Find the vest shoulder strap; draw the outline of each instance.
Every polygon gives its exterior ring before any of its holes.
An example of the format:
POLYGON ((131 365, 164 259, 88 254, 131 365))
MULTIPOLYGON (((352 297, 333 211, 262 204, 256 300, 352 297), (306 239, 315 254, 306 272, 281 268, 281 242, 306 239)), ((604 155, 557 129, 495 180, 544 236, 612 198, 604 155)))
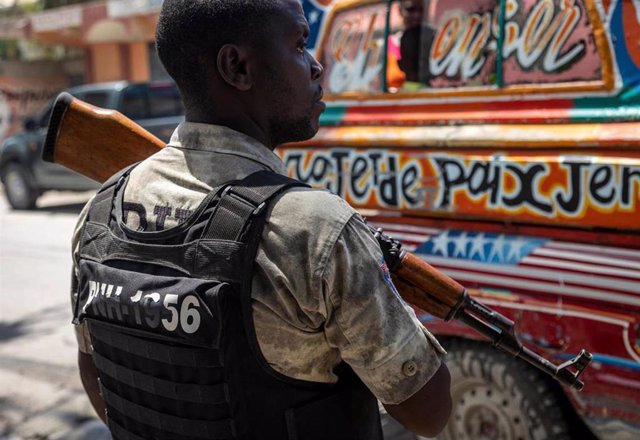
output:
MULTIPOLYGON (((262 170, 253 173, 241 180, 230 182, 221 186, 225 187, 215 208, 208 221, 201 238, 206 239, 239 240, 253 216, 261 214, 266 207, 269 200, 289 188, 294 187, 308 187, 308 185, 294 179, 266 170, 262 170)), ((104 183, 94 198, 87 218, 93 222, 108 225, 114 208, 117 204, 115 198, 127 180, 136 163, 127 167, 114 175, 104 183)), ((216 199, 210 193, 203 202, 207 204, 214 203, 216 199)), ((218 193, 221 187, 217 187, 211 193, 218 193)))
POLYGON ((95 196, 92 202, 89 213, 88 218, 93 221, 104 224, 108 224, 112 209, 112 204, 115 193, 118 189, 126 180, 131 172, 140 162, 137 162, 126 167, 110 177, 107 181, 105 181, 95 196))
POLYGON ((235 184, 229 185, 223 193, 216 209, 209 220, 202 238, 207 239, 218 239, 238 241, 251 218, 262 213, 266 207, 269 200, 288 189, 294 187, 308 187, 308 185, 297 180, 269 171, 263 170, 251 174, 235 184))

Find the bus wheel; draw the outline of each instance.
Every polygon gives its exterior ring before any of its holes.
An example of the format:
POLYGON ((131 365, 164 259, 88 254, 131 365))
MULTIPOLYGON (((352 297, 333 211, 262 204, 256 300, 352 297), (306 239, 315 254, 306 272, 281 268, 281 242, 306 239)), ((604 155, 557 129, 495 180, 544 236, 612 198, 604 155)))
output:
POLYGON ((514 358, 489 345, 468 341, 452 340, 448 346, 448 354, 445 361, 451 373, 453 410, 448 424, 439 438, 450 440, 570 440, 569 427, 564 414, 564 408, 558 396, 559 389, 552 383, 545 376, 522 361, 514 358))

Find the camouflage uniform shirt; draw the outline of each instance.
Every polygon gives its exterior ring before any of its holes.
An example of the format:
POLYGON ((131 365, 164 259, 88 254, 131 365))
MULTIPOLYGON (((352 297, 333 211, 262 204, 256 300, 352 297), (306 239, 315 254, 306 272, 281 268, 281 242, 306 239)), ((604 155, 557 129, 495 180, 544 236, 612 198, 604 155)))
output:
MULTIPOLYGON (((400 403, 418 391, 439 368, 442 350, 435 338, 421 325, 412 309, 402 301, 392 284, 378 244, 357 212, 338 196, 322 190, 296 188, 285 192, 271 207, 257 254, 252 283, 252 295, 255 329, 261 351, 272 368, 290 377, 311 381, 331 383, 338 379, 331 370, 344 359, 380 401, 389 404, 400 403)), ((187 218, 213 187, 263 169, 285 174, 284 164, 276 154, 254 139, 225 127, 183 122, 176 130, 168 146, 135 168, 125 189, 124 206, 128 227, 149 231, 171 228, 187 218)), ((80 350, 90 352, 90 345, 85 325, 77 328, 80 350)), ((74 248, 77 254, 79 231, 86 213, 82 214, 74 238, 74 248)))

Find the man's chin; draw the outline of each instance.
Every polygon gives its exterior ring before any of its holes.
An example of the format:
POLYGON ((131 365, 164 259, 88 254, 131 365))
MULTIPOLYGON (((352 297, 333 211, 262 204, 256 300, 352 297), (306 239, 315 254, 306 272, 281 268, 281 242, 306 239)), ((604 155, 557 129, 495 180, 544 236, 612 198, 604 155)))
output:
POLYGON ((281 136, 278 136, 279 140, 283 140, 276 145, 280 145, 288 143, 301 142, 308 140, 314 137, 319 130, 320 126, 319 121, 319 117, 312 117, 304 120, 304 124, 297 124, 290 126, 288 130, 282 127, 278 131, 281 136))
POLYGON ((293 143, 303 142, 308 140, 314 137, 318 130, 317 129, 312 132, 305 134, 304 136, 302 135, 294 137, 290 137, 284 141, 277 144, 279 145, 277 146, 293 143))

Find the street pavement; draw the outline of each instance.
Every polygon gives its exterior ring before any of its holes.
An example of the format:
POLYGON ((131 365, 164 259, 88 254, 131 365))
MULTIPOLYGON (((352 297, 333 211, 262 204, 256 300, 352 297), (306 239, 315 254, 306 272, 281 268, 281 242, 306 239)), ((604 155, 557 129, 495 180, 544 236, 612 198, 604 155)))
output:
POLYGON ((0 440, 59 440, 100 440, 109 438, 102 423, 96 419, 82 388, 76 366, 77 347, 71 321, 69 294, 71 260, 70 253, 70 240, 76 218, 91 193, 46 193, 38 203, 38 209, 31 211, 12 211, 7 204, 0 185, 0 440))

